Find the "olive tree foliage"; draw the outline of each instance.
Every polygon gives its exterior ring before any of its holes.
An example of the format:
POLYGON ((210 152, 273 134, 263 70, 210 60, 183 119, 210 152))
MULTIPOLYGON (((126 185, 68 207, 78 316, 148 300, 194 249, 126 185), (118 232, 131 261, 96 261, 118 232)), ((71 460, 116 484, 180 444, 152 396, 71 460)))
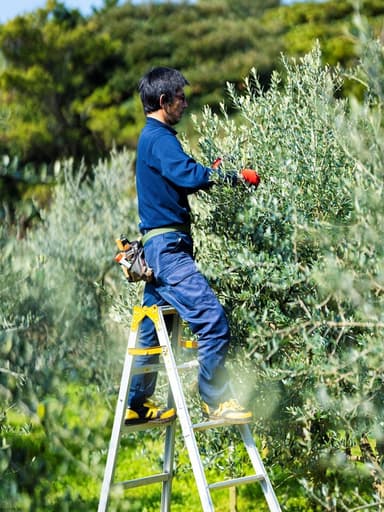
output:
MULTIPOLYGON (((50 203, 45 210, 39 211, 43 222, 23 240, 9 239, 4 229, 1 240, 2 250, 1 262, 5 277, 10 276, 3 281, 1 319, 3 327, 17 331, 16 318, 19 324, 28 329, 32 320, 40 334, 35 340, 41 348, 52 347, 59 366, 68 364, 81 353, 86 353, 90 346, 97 347, 97 336, 102 333, 109 306, 108 297, 120 292, 120 272, 116 273, 114 267, 115 240, 122 230, 130 237, 134 236, 137 222, 136 201, 133 189, 134 179, 131 154, 124 152, 112 154, 111 158, 100 162, 93 170, 92 180, 83 177, 89 172, 84 168, 74 169, 71 161, 55 164, 55 171, 62 183, 57 185, 50 203), (96 335, 96 339, 91 339, 82 347, 78 339, 84 336, 96 335), (66 351, 69 358, 58 356, 60 351, 66 351), (30 319, 22 323, 20 318, 30 319)), ((90 362, 85 360, 84 365, 90 362)))
MULTIPOLYGON (((74 424, 63 423, 63 409, 69 400, 68 391, 74 382, 88 390, 97 386, 103 389, 104 411, 109 410, 106 391, 114 385, 115 369, 123 351, 124 333, 116 321, 111 305, 120 295, 126 293, 123 274, 113 260, 116 249, 115 240, 123 231, 129 238, 135 235, 137 220, 132 155, 127 152, 113 154, 93 168, 92 180, 88 179, 84 168, 77 169, 72 162, 56 163, 55 170, 58 184, 48 207, 40 212, 42 219, 41 225, 22 240, 9 239, 3 227, 0 234, 1 251, 0 364, 0 435, 2 439, 0 454, 0 501, 23 510, 49 510, 51 505, 47 498, 54 480, 65 473, 88 475, 96 462, 97 447, 105 444, 96 416, 92 415, 92 403, 73 405, 77 418, 74 424), (12 433, 15 424, 7 419, 13 411, 22 411, 29 420, 19 433, 12 433), (74 436, 70 443, 71 431, 74 436)), ((90 510, 76 505, 76 501, 69 500, 77 510, 90 510)), ((131 289, 132 302, 137 300, 134 296, 139 290, 131 289)))
MULTIPOLYGON (((268 455, 268 464, 287 477, 302 482, 303 492, 322 510, 347 510, 352 505, 377 503, 382 495, 383 416, 382 341, 384 328, 383 181, 382 80, 384 76, 383 47, 378 41, 364 42, 359 79, 367 85, 366 103, 337 99, 337 93, 343 82, 341 69, 331 69, 321 64, 321 49, 317 46, 299 61, 283 59, 284 73, 273 75, 270 90, 262 90, 255 70, 245 81, 245 91, 240 96, 230 84, 228 97, 239 113, 236 119, 227 117, 223 104, 223 119, 206 109, 199 125, 201 157, 208 163, 222 156, 222 174, 246 167, 256 168, 262 178, 258 190, 241 183, 235 189, 220 178, 209 194, 201 194, 195 205, 195 236, 198 261, 226 307, 232 328, 232 367, 239 396, 251 404, 257 421, 256 430, 268 455)), ((286 487, 279 490, 288 509, 296 510, 286 487)))

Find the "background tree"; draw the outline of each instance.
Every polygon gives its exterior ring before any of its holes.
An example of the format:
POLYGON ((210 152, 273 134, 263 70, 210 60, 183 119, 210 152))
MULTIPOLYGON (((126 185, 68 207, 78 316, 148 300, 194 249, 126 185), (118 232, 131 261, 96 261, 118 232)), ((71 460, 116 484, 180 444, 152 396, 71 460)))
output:
MULTIPOLYGON (((0 75, 0 98, 9 111, 7 128, 0 129, 0 149, 12 157, 17 156, 21 162, 48 163, 58 158, 72 156, 92 163, 115 147, 134 147, 142 124, 141 108, 137 95, 137 81, 150 66, 167 65, 182 69, 191 82, 190 109, 197 112, 208 103, 216 112, 224 95, 226 81, 241 87, 251 68, 256 66, 261 84, 268 88, 272 71, 277 68, 282 50, 288 55, 303 55, 311 49, 317 38, 322 44, 324 61, 330 64, 353 65, 356 58, 353 47, 353 40, 346 34, 355 9, 349 1, 331 1, 319 4, 304 3, 281 7, 277 1, 235 3, 224 0, 193 3, 125 3, 107 2, 88 18, 83 18, 78 11, 69 9, 56 0, 49 0, 45 9, 38 9, 33 14, 15 19, 0 28, 0 45, 4 61, 0 75)), ((370 0, 361 5, 361 12, 368 16, 376 30, 380 29, 384 8, 377 0, 370 0)))
POLYGON ((90 95, 108 94, 108 80, 118 55, 119 44, 105 33, 101 34, 96 22, 82 18, 77 10, 67 10, 63 4, 54 1, 47 4, 47 8, 38 10, 33 14, 16 18, 1 28, 0 42, 5 62, 0 79, 1 100, 9 109, 7 123, 2 129, 1 141, 2 151, 19 158, 22 162, 47 163, 59 158, 70 157, 92 161, 107 148, 103 139, 90 129, 83 104, 90 95))

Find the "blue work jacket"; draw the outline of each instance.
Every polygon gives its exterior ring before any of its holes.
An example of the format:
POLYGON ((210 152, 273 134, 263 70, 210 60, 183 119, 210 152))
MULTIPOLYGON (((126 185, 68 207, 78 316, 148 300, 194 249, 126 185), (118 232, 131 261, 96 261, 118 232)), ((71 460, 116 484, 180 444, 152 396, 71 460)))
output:
POLYGON ((173 128, 151 117, 147 117, 146 124, 141 133, 138 143, 136 169, 136 182, 140 223, 139 228, 142 233, 154 228, 164 227, 177 224, 190 225, 190 208, 188 200, 188 195, 202 189, 207 189, 211 186, 210 176, 213 170, 200 164, 184 152, 173 128))

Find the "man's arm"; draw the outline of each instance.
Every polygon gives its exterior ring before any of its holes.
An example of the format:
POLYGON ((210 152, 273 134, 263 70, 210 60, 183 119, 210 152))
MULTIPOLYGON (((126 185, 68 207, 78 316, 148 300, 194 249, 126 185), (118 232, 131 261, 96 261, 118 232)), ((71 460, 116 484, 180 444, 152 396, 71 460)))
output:
POLYGON ((161 171, 162 176, 177 186, 195 191, 209 188, 212 184, 211 179, 212 169, 196 162, 193 158, 184 152, 180 143, 176 137, 172 135, 167 135, 157 139, 152 148, 153 156, 157 161, 157 166, 161 171))

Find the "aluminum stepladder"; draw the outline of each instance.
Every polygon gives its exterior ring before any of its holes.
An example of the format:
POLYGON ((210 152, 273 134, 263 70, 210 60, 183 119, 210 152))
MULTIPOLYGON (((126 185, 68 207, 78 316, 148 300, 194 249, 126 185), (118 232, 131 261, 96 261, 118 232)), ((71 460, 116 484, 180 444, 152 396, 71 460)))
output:
POLYGON ((279 504, 253 438, 248 424, 231 424, 226 421, 206 421, 202 423, 192 424, 185 399, 179 374, 179 369, 198 367, 197 360, 177 366, 173 350, 180 338, 180 322, 175 310, 168 306, 156 307, 134 306, 133 313, 119 392, 98 508, 98 512, 106 512, 112 485, 120 485, 127 489, 162 482, 161 512, 169 512, 171 508, 171 493, 173 473, 176 420, 165 425, 166 430, 163 465, 163 473, 117 483, 113 482, 115 468, 122 431, 136 431, 151 428, 148 424, 124 427, 126 404, 133 373, 156 371, 165 366, 169 384, 168 407, 175 407, 199 493, 202 512, 214 512, 214 507, 210 492, 211 489, 230 487, 259 481, 270 512, 281 512, 279 504), (233 426, 237 427, 255 472, 251 475, 208 484, 194 432, 222 426, 233 426), (160 346, 149 349, 137 348, 140 324, 145 317, 149 317, 155 326, 160 346), (134 369, 133 363, 136 355, 162 354, 164 365, 150 365, 134 369), (172 332, 172 341, 169 338, 164 315, 173 315, 172 332))

